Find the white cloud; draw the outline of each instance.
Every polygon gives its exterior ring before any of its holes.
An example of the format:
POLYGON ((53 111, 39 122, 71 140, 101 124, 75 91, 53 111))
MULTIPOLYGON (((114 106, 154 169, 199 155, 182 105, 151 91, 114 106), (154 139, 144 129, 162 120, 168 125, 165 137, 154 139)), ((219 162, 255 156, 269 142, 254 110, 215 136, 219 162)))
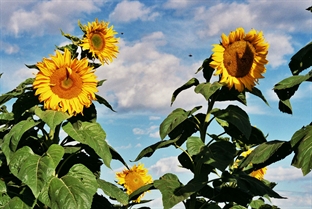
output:
POLYGON ((281 208, 285 209, 302 208, 311 208, 312 206, 311 191, 307 192, 303 192, 301 191, 297 192, 293 191, 294 192, 288 191, 280 191, 282 192, 277 191, 280 195, 287 198, 288 199, 271 199, 272 203, 272 204, 276 205, 281 208))
POLYGON ((197 2, 196 1, 184 0, 169 0, 164 4, 164 8, 171 9, 184 9, 189 7, 193 4, 197 2))
POLYGON ((19 47, 15 44, 12 44, 0 41, 1 48, 0 49, 1 50, 2 50, 7 54, 13 54, 18 52, 19 51, 19 47))
POLYGON ((304 177, 301 170, 294 167, 284 167, 278 166, 280 167, 269 167, 267 171, 267 173, 265 177, 267 179, 270 181, 278 182, 281 181, 288 181, 305 180, 309 179, 312 177, 311 173, 304 177))
POLYGON ((157 127, 159 126, 153 125, 145 129, 138 128, 134 128, 133 131, 134 134, 137 135, 149 135, 149 137, 155 138, 159 138, 159 134, 157 129, 157 131, 154 130, 159 128, 157 127))
POLYGON ((162 118, 158 116, 151 116, 150 115, 149 120, 160 120, 162 118))
POLYGON ((181 168, 178 160, 177 157, 173 156, 165 158, 163 158, 159 160, 153 165, 149 168, 150 171, 154 173, 156 174, 154 175, 160 176, 164 175, 166 173, 170 173, 168 172, 175 173, 190 173, 190 171, 184 168, 181 168))
POLYGON ((18 5, 14 5, 14 10, 5 17, 5 21, 1 21, 1 24, 11 33, 13 33, 17 36, 24 32, 30 32, 34 36, 42 35, 46 33, 59 33, 60 28, 67 32, 72 31, 77 23, 77 19, 81 16, 82 13, 88 13, 100 11, 99 7, 103 2, 95 1, 70 1, 50 0, 52 1, 33 2, 28 4, 27 6, 19 7, 18 5))
POLYGON ((138 1, 122 1, 121 3, 117 4, 117 5, 114 10, 109 16, 111 20, 122 22, 126 22, 135 21, 139 19, 143 21, 147 21, 154 20, 158 15, 159 17, 159 13, 155 12, 152 12, 152 9, 147 7, 142 3, 138 1))
POLYGON ((133 147, 131 146, 133 145, 129 144, 125 146, 121 146, 116 148, 117 150, 124 149, 129 149, 133 147))
POLYGON ((145 134, 145 131, 142 129, 138 128, 134 128, 133 131, 134 134, 137 135, 141 135, 145 134))

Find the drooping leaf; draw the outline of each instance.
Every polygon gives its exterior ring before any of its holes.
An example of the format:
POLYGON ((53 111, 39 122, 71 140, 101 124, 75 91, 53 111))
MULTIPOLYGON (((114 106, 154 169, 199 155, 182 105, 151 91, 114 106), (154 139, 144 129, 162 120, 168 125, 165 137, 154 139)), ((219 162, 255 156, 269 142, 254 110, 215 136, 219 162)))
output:
POLYGON ((181 123, 188 118, 188 117, 201 108, 201 106, 199 106, 194 108, 190 111, 185 111, 184 109, 180 108, 175 109, 174 111, 170 113, 167 117, 160 125, 160 131, 159 129, 161 139, 163 139, 174 129, 181 123))
POLYGON ((245 135, 246 138, 249 138, 251 133, 251 126, 248 115, 247 116, 246 112, 239 107, 234 105, 229 105, 226 109, 213 111, 212 113, 215 117, 220 119, 226 121, 236 127, 241 133, 245 135))
POLYGON ((48 156, 41 156, 34 154, 30 147, 24 146, 16 151, 11 157, 11 161, 9 165, 11 172, 17 177, 31 189, 35 197, 38 197, 42 189, 45 185, 50 177, 54 174, 54 164, 52 159, 48 156))
POLYGON ((203 70, 203 75, 206 80, 207 83, 211 81, 210 80, 215 69, 210 66, 210 62, 212 61, 212 57, 210 55, 210 57, 204 60, 202 66, 198 69, 196 73, 197 73, 202 70, 203 70))
POLYGON ((311 12, 312 12, 312 6, 309 7, 305 10, 307 10, 311 12))
POLYGON ((290 69, 293 74, 293 75, 297 75, 304 70, 311 66, 312 66, 312 42, 311 42, 302 48, 292 57, 290 62, 289 65, 290 69))
POLYGON ((93 196, 96 192, 97 184, 94 175, 86 168, 82 164, 76 165, 71 168, 70 173, 62 177, 63 178, 52 177, 47 187, 47 191, 40 196, 40 200, 51 208, 55 209, 72 208, 90 208, 92 203, 93 196), (73 172, 72 174, 71 169, 80 170, 80 173, 72 177, 73 172), (89 182, 95 182, 95 184, 89 185, 85 184, 89 182), (79 168, 75 169, 75 166, 79 166, 79 168))
POLYGON ((46 153, 47 156, 52 159, 52 160, 54 164, 53 169, 56 169, 57 166, 61 160, 65 152, 63 147, 57 144, 52 144, 48 149, 46 153))
POLYGON ((195 137, 189 137, 187 140, 186 145, 188 153, 192 156, 195 155, 197 155, 205 145, 201 139, 202 138, 197 137, 193 136, 195 137))
POLYGON ((248 155, 239 166, 239 168, 243 168, 249 165, 250 163, 253 164, 253 170, 256 170, 266 166, 272 163, 280 160, 284 158, 289 155, 292 151, 291 147, 289 142, 275 140, 273 141, 266 142, 261 144, 248 155))
POLYGON ((112 107, 107 101, 107 100, 97 94, 95 94, 96 96, 96 100, 99 104, 103 104, 104 105, 114 112, 116 111, 112 108, 112 107))
POLYGON ((36 107, 34 113, 41 119, 49 126, 51 130, 54 130, 56 126, 60 124, 65 120, 69 118, 70 116, 69 114, 64 112, 51 110, 43 110, 42 108, 38 107, 36 107))
POLYGON ((207 100, 219 89, 223 86, 223 85, 216 81, 217 82, 211 83, 213 84, 209 83, 202 83, 197 85, 195 89, 195 92, 198 93, 202 94, 205 98, 207 100))
POLYGON ((115 199, 123 205, 127 205, 129 200, 129 198, 128 194, 123 191, 115 185, 111 183, 101 179, 97 179, 97 183, 98 183, 100 189, 102 189, 105 194, 110 197, 115 199))
POLYGON ((98 81, 97 86, 98 87, 102 86, 102 84, 107 80, 105 79, 98 81))
POLYGON ((25 114, 30 112, 28 111, 33 107, 39 104, 38 96, 33 95, 36 93, 32 90, 30 91, 28 91, 18 97, 18 98, 15 102, 12 107, 12 111, 14 114, 15 121, 19 121, 25 114))
POLYGON ((285 99, 287 100, 280 100, 278 104, 278 107, 281 112, 285 113, 292 114, 292 107, 289 99, 285 99))
POLYGON ((247 104, 246 96, 244 91, 242 92, 237 91, 235 88, 233 88, 229 89, 227 86, 223 86, 220 91, 215 92, 218 94, 216 98, 215 96, 215 101, 237 101, 245 105, 247 104))
POLYGON ((63 124, 63 130, 71 137, 77 141, 83 144, 85 144, 89 146, 103 159, 104 163, 107 167, 110 167, 110 163, 112 158, 109 147, 105 139, 106 138, 106 134, 99 123, 82 122, 80 123, 80 127, 76 129, 73 126, 70 122, 68 122, 63 124))
POLYGON ((20 121, 20 122, 13 126, 9 133, 4 136, 4 143, 2 147, 2 150, 4 154, 5 154, 7 159, 7 163, 11 162, 10 161, 10 156, 12 153, 10 152, 15 152, 18 146, 18 144, 24 133, 35 126, 39 124, 39 122, 35 122, 33 119, 29 118, 26 120, 20 121))
POLYGON ((179 93, 193 86, 197 86, 199 83, 199 81, 195 78, 193 78, 191 79, 183 85, 174 91, 171 99, 171 105, 172 105, 179 93))
POLYGON ((312 126, 311 124, 307 126, 306 126, 295 132, 290 141, 292 147, 293 147, 295 154, 292 161, 292 165, 302 170, 303 175, 307 175, 312 169, 312 160, 311 162, 312 154, 312 126))
POLYGON ((117 151, 112 148, 114 147, 109 146, 110 151, 112 155, 112 159, 119 160, 125 167, 129 169, 129 168, 126 162, 125 161, 117 151))
POLYGON ((155 188, 159 189, 162 195, 163 208, 165 209, 169 209, 173 207, 175 205, 189 197, 192 193, 193 192, 176 195, 176 192, 182 185, 177 176, 173 174, 167 173, 158 180, 155 180, 154 183, 155 188))
POLYGON ((247 88, 247 91, 263 100, 269 107, 269 104, 262 93, 258 88, 254 87, 253 86, 252 91, 249 91, 247 88))

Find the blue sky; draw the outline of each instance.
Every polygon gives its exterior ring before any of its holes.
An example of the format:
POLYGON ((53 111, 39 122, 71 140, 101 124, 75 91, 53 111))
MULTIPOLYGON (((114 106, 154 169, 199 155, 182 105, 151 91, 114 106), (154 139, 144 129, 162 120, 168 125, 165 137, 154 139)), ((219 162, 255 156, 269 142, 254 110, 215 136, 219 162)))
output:
MULTIPOLYGON (((191 89, 180 94, 171 108, 170 103, 172 92, 192 77, 196 77, 202 80, 201 75, 194 75, 204 59, 210 56, 213 43, 219 43, 222 32, 226 34, 238 27, 243 27, 247 32, 252 28, 262 30, 266 39, 270 44, 267 69, 264 79, 260 80, 259 88, 267 99, 270 105, 268 106, 258 98, 248 95, 248 106, 243 108, 249 113, 251 123, 269 135, 268 139, 289 140, 295 131, 311 122, 312 85, 304 83, 296 94, 291 100, 294 114, 288 115, 282 113, 277 109, 278 99, 272 89, 275 84, 284 78, 291 75, 288 66, 289 58, 303 46, 312 40, 312 14, 304 9, 312 5, 312 0, 275 1, 255 0, 238 1, 220 0, 213 1, 190 0, 91 1, 87 0, 71 1, 28 1, 0 0, 0 28, 1 32, 0 47, 0 72, 4 74, 0 80, 0 94, 12 89, 26 78, 33 77, 34 71, 27 69, 24 64, 33 64, 54 53, 55 45, 64 45, 69 41, 61 35, 60 30, 78 36, 82 35, 77 23, 79 19, 83 25, 97 18, 111 23, 118 33, 120 52, 116 60, 111 64, 99 68, 96 72, 98 78, 107 80, 100 89, 99 94, 107 99, 118 113, 112 112, 104 107, 98 105, 98 120, 106 131, 108 142, 127 160, 133 160, 143 148, 160 140, 158 132, 159 125, 166 116, 178 106, 187 110, 206 103, 202 95, 196 95, 191 89)), ((287 158, 282 162, 271 165, 266 176, 268 180, 278 182, 276 189, 281 195, 287 196, 288 200, 273 200, 273 202, 282 208, 312 208, 312 178, 311 174, 303 178, 300 170, 290 166, 291 158, 287 158)), ((149 168, 154 180, 168 172, 176 173, 185 184, 191 177, 190 173, 178 167, 176 157, 180 152, 171 147, 159 151, 151 158, 143 158, 141 162, 149 168)), ((147 195, 147 198, 157 198, 150 205, 154 208, 162 208, 158 193, 154 191, 147 195)), ((114 182, 112 170, 103 168, 103 178, 114 182)), ((113 170, 120 170, 123 166, 118 162, 112 162, 113 170)), ((213 125, 211 132, 218 132, 218 127, 213 125)), ((219 106, 225 108, 224 104, 219 106)))

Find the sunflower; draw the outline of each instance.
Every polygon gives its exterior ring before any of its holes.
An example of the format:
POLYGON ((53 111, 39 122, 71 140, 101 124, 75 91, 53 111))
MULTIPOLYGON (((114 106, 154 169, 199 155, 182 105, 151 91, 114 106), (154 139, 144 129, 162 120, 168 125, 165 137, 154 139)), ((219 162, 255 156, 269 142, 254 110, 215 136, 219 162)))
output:
POLYGON ((238 28, 234 31, 230 32, 229 37, 224 34, 221 35, 222 42, 219 44, 214 44, 212 59, 213 61, 210 62, 210 66, 216 70, 215 74, 217 75, 221 74, 221 78, 220 83, 226 84, 230 88, 235 87, 240 93, 246 88, 251 91, 254 86, 258 83, 258 79, 263 78, 262 73, 265 73, 266 69, 264 65, 268 63, 266 56, 268 53, 269 44, 265 42, 262 31, 258 32, 254 29, 250 30, 246 35, 243 28, 238 28))
MULTIPOLYGON (((267 170, 267 167, 263 167, 263 168, 253 171, 249 174, 251 176, 260 180, 263 180, 267 170)), ((242 153, 241 152, 241 156, 245 157, 245 158, 253 151, 250 149, 246 151, 242 153)), ((239 164, 240 160, 236 160, 234 164, 235 169, 236 168, 238 167, 238 162, 239 164)))
POLYGON ((117 32, 113 30, 113 26, 109 27, 108 28, 109 23, 104 21, 98 22, 98 18, 93 23, 88 22, 88 25, 85 25, 83 31, 84 29, 85 34, 81 44, 80 45, 83 49, 84 50, 89 50, 93 57, 98 58, 101 62, 103 65, 105 61, 105 63, 108 64, 113 61, 113 57, 115 59, 118 52, 118 47, 116 44, 118 43, 118 39, 113 36, 118 33, 117 32))
MULTIPOLYGON (((135 191, 136 190, 143 186, 153 182, 152 177, 148 174, 148 170, 146 168, 145 169, 143 164, 138 164, 138 166, 134 165, 130 170, 126 169, 121 172, 117 172, 116 175, 117 180, 118 178, 118 184, 122 185, 125 187, 126 191, 129 195, 135 191)), ((135 202, 140 202, 140 199, 144 196, 144 192, 143 194, 139 196, 135 202)))
POLYGON ((71 60, 71 54, 69 50, 65 48, 64 54, 56 50, 56 56, 50 55, 51 59, 43 58, 43 61, 36 64, 39 70, 33 83, 33 88, 36 89, 35 95, 39 95, 39 101, 44 103, 44 108, 58 111, 67 112, 71 115, 75 115, 82 112, 84 106, 88 107, 92 104, 92 100, 96 100, 95 93, 97 90, 97 81, 92 67, 89 67, 87 57, 81 60, 75 59, 71 60))

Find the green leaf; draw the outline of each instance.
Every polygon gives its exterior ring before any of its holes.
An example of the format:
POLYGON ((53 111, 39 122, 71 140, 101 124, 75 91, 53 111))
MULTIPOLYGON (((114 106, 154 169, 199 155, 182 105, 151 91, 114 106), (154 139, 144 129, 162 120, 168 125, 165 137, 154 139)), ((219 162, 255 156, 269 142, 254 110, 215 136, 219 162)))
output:
POLYGON ((278 106, 279 110, 284 113, 292 114, 292 107, 289 99, 285 99, 287 100, 280 100, 278 106))
POLYGON ((62 123, 62 122, 70 117, 68 113, 60 112, 62 111, 46 110, 41 109, 43 108, 37 107, 36 107, 34 113, 41 119, 49 126, 51 130, 54 130, 56 126, 62 123))
POLYGON ((205 145, 201 139, 202 138, 196 137, 189 137, 187 140, 186 144, 187 150, 188 152, 191 156, 196 155, 200 152, 205 145))
POLYGON ((28 91, 23 94, 19 96, 15 103, 14 103, 12 107, 12 111, 14 114, 15 121, 19 121, 22 116, 26 114, 24 113, 28 113, 31 108, 39 104, 41 104, 40 103, 37 96, 33 95, 36 93, 33 90, 32 91, 28 91))
POLYGON ((125 161, 117 151, 112 148, 114 147, 109 146, 110 152, 112 155, 112 159, 119 160, 123 165, 129 169, 129 168, 126 162, 125 161))
POLYGON ((172 105, 179 93, 193 86, 197 86, 199 83, 198 79, 194 78, 191 79, 186 83, 174 91, 174 92, 171 99, 171 105, 172 105))
POLYGON ((1 113, 0 116, 0 125, 7 123, 6 122, 14 120, 14 114, 12 113, 1 113))
POLYGON ((184 109, 180 108, 175 109, 172 113, 170 113, 167 117, 160 125, 160 135, 161 139, 163 139, 173 130, 180 124, 185 120, 191 115, 195 112, 201 108, 201 106, 197 106, 190 111, 185 111, 184 109))
POLYGON ((208 147, 205 146, 202 150, 198 155, 198 159, 199 161, 212 166, 220 170, 220 171, 224 171, 228 165, 232 162, 234 157, 236 153, 235 145, 229 142, 225 141, 220 141, 218 142, 213 143, 208 147))
POLYGON ((5 209, 28 209, 32 208, 30 207, 23 202, 19 197, 16 196, 14 197, 2 207, 0 208, 5 209))
POLYGON ((79 127, 75 130, 74 126, 69 122, 63 124, 63 130, 71 137, 77 141, 87 145, 94 149, 94 150, 98 156, 99 155, 103 160, 105 165, 110 168, 110 164, 112 157, 109 147, 105 139, 106 138, 106 134, 102 128, 100 124, 96 123, 85 122, 81 122, 79 127))
POLYGON ((20 122, 13 126, 9 133, 4 136, 4 143, 2 147, 2 150, 4 154, 5 154, 7 159, 7 163, 11 162, 10 161, 10 158, 11 152, 15 152, 17 148, 18 144, 24 133, 35 126, 39 124, 39 122, 35 122, 33 119, 29 118, 26 120, 20 121, 20 122))
POLYGON ((253 86, 252 91, 249 91, 247 88, 247 91, 263 100, 269 107, 269 104, 265 98, 262 93, 258 88, 254 87, 253 86))
POLYGON ((298 75, 298 74, 312 65, 312 42, 311 42, 302 48, 292 57, 290 62, 289 65, 290 69, 293 74, 294 75, 298 75))
POLYGON ((210 66, 210 62, 212 61, 212 57, 210 55, 210 57, 204 60, 202 66, 198 69, 196 73, 197 73, 202 70, 203 70, 203 75, 206 80, 207 83, 211 81, 210 80, 215 69, 210 66))
POLYGON ((100 189, 102 189, 105 194, 110 197, 115 199, 123 205, 127 205, 129 200, 129 198, 128 194, 124 192, 119 188, 115 185, 111 183, 101 179, 97 179, 97 183, 98 183, 100 189))
POLYGON ((244 91, 242 92, 237 91, 235 88, 233 88, 229 89, 227 86, 223 86, 220 91, 217 92, 218 96, 215 97, 215 101, 237 101, 245 105, 247 104, 245 93, 244 91))
POLYGON ((236 127, 241 133, 245 135, 246 138, 249 138, 251 133, 251 126, 248 115, 247 116, 246 112, 239 107, 234 105, 229 105, 226 109, 222 110, 217 110, 212 112, 212 113, 215 117, 219 119, 224 120, 236 127))
POLYGON ((272 163, 280 160, 284 158, 289 155, 292 151, 291 147, 289 142, 274 140, 275 141, 266 142, 261 144, 248 155, 239 166, 239 168, 243 168, 249 165, 250 163, 254 165, 252 170, 256 170, 266 166, 272 163))
POLYGON ((97 183, 95 178, 91 171, 90 171, 84 166, 80 164, 75 165, 69 170, 68 174, 60 178, 52 177, 49 183, 46 188, 45 192, 41 194, 40 199, 43 203, 54 209, 73 208, 78 208, 76 209, 85 208, 91 208, 92 200, 97 188, 97 183))
POLYGON ((54 173, 54 164, 52 159, 48 156, 41 156, 34 154, 32 150, 28 146, 24 146, 16 151, 12 157, 9 166, 12 173, 17 177, 24 183, 27 184, 32 191, 35 197, 38 197, 42 189, 45 185, 48 180, 54 173))
POLYGON ((11 91, 1 95, 0 98, 0 105, 1 105, 13 98, 17 97, 24 93, 24 92, 28 87, 28 85, 32 84, 34 80, 34 78, 29 78, 27 79, 16 87, 15 89, 11 91))
POLYGON ((57 166, 62 159, 65 152, 63 147, 57 144, 52 144, 47 151, 46 154, 49 158, 51 158, 54 164, 54 167, 51 168, 56 169, 57 166))
POLYGON ((98 81, 97 86, 98 87, 102 86, 102 84, 107 80, 105 79, 98 81))
POLYGON ((306 126, 295 132, 295 133, 292 137, 290 142, 292 147, 293 147, 295 154, 292 161, 292 165, 302 170, 303 175, 306 175, 311 172, 312 168, 312 160, 311 162, 312 154, 312 126, 311 124, 307 126, 306 126))
POLYGON ((177 176, 173 174, 167 173, 158 180, 155 180, 154 183, 155 188, 159 189, 162 195, 162 200, 164 209, 168 209, 173 207, 175 205, 189 197, 192 193, 193 192, 177 195, 176 192, 182 185, 177 176))
POLYGON ((95 93, 96 99, 96 100, 99 104, 103 104, 104 105, 110 109, 111 109, 114 113, 115 111, 109 103, 102 97, 96 94, 95 93))
POLYGON ((259 199, 251 201, 250 206, 251 207, 254 209, 259 209, 263 204, 264 206, 264 201, 262 199, 259 199))
POLYGON ((205 98, 207 100, 218 90, 223 86, 223 85, 216 81, 215 82, 211 84, 212 83, 202 83, 196 86, 195 91, 197 93, 198 93, 202 94, 205 98))

